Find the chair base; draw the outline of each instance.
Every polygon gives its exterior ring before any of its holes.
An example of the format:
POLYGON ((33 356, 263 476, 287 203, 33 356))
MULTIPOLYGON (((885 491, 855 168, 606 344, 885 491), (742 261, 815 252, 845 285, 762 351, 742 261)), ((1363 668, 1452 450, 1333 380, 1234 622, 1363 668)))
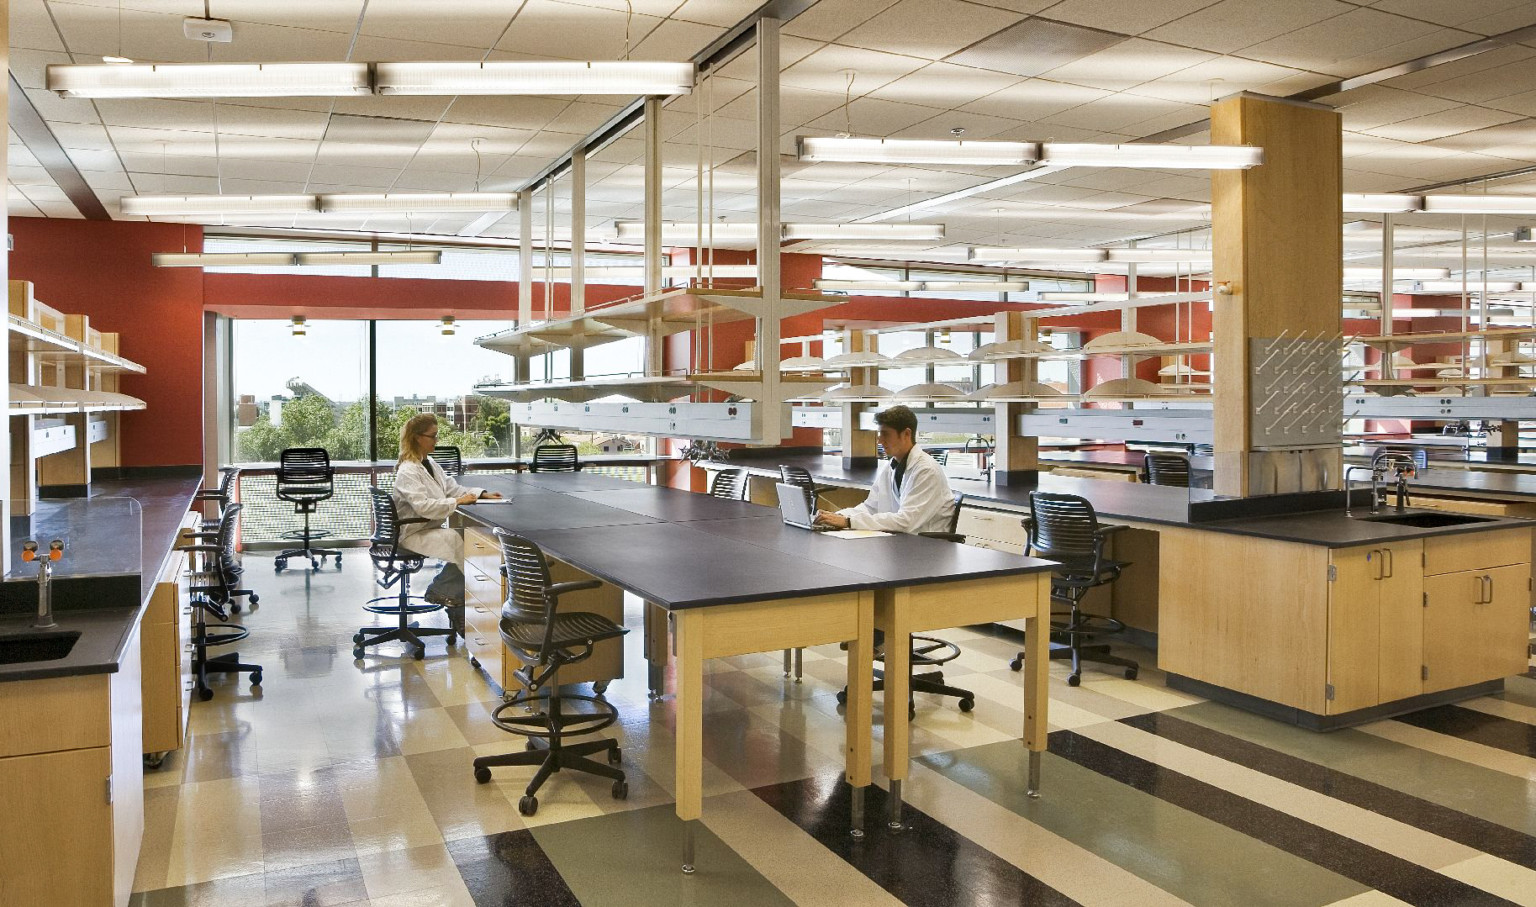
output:
POLYGON ((207 701, 213 698, 214 692, 208 685, 208 674, 225 673, 234 674, 249 673, 252 687, 260 686, 262 682, 262 666, 254 664, 240 663, 238 653, 228 653, 208 658, 200 649, 198 659, 195 666, 196 682, 196 691, 200 700, 207 701))
POLYGON ((329 556, 334 557, 336 566, 339 570, 342 564, 340 551, 333 549, 319 549, 307 547, 284 550, 275 556, 274 561, 275 572, 280 573, 287 567, 287 563, 290 558, 306 558, 310 561, 311 569, 318 571, 324 566, 325 558, 329 556))
MULTIPOLYGON (((919 692, 957 698, 960 711, 968 713, 974 709, 975 700, 974 693, 964 689, 947 685, 940 670, 911 675, 909 682, 909 718, 915 717, 915 702, 912 695, 919 692)), ((884 692, 884 676, 883 669, 875 668, 872 691, 877 692, 884 692)), ((845 687, 837 693, 837 700, 840 705, 845 705, 847 700, 847 691, 845 687)))
MULTIPOLYGON (((1108 644, 1080 645, 1069 642, 1050 641, 1049 646, 1051 660, 1072 660, 1072 669, 1067 679, 1068 686, 1080 686, 1082 663, 1087 662, 1123 668, 1124 679, 1135 680, 1139 673, 1139 663, 1135 660, 1113 655, 1108 644)), ((1010 663, 1010 668, 1015 671, 1021 670, 1025 656, 1021 650, 1010 663)))
POLYGON ((617 740, 607 738, 567 744, 564 737, 597 732, 617 719, 617 711, 611 704, 582 695, 544 695, 523 693, 493 711, 493 722, 505 731, 527 737, 524 751, 476 758, 473 762, 475 780, 481 784, 491 781, 491 767, 537 765, 538 769, 518 804, 521 815, 531 816, 538 810, 537 792, 551 775, 565 769, 596 775, 613 780, 612 795, 615 799, 627 799, 628 787, 624 771, 616 767, 623 757, 617 740), (565 701, 587 701, 599 707, 596 713, 567 715, 560 707, 565 701), (508 716, 519 707, 543 702, 548 712, 508 716), (607 765, 586 757, 605 752, 607 765), (586 726, 570 731, 566 730, 567 723, 586 726))
POLYGON ((398 627, 362 627, 353 638, 354 644, 353 653, 354 659, 360 659, 364 656, 366 648, 388 642, 397 641, 405 642, 407 650, 412 650, 415 660, 422 660, 425 656, 425 644, 422 637, 445 636, 448 647, 455 646, 458 633, 452 628, 442 628, 422 627, 414 620, 405 625, 398 627))

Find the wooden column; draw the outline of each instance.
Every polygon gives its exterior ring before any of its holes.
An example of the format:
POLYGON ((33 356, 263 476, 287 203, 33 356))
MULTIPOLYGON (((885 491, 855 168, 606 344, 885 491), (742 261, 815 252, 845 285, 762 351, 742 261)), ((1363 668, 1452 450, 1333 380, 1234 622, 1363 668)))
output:
MULTIPOLYGON (((996 403, 994 417, 996 440, 993 462, 993 480, 998 485, 1037 485, 1039 470, 1037 437, 1020 434, 1018 424, 1020 416, 1035 409, 1035 405, 1028 403, 996 403)), ((1025 318, 1022 312, 1010 311, 997 313, 994 340, 1000 342, 1036 337, 1038 320, 1025 318)), ((997 384, 1037 380, 1037 361, 1033 359, 1011 359, 999 364, 1001 373, 994 378, 997 384)))
MULTIPOLYGON (((1265 360, 1277 340, 1333 338, 1342 328, 1341 116, 1334 109, 1242 93, 1212 106, 1211 144, 1261 146, 1265 162, 1247 170, 1215 171, 1212 176, 1214 282, 1217 286, 1214 316, 1215 491, 1243 497, 1266 493, 1340 488, 1340 425, 1314 420, 1317 430, 1302 436, 1297 423, 1277 423, 1277 400, 1269 398, 1274 384, 1254 370, 1275 366, 1265 360)), ((1331 373, 1290 396, 1313 407, 1341 407, 1342 380, 1335 356, 1331 373)))
MULTIPOLYGON (((850 403, 843 407, 841 432, 843 465, 846 469, 861 466, 874 466, 877 462, 878 432, 860 429, 860 419, 863 412, 875 409, 877 405, 862 403, 850 403)), ((847 352, 877 351, 878 335, 858 330, 844 330, 843 335, 844 347, 847 352)), ((854 368, 849 370, 849 386, 877 384, 877 370, 870 368, 854 368)))
MULTIPOLYGON (((77 412, 62 417, 63 424, 73 427, 75 432, 75 445, 70 449, 37 458, 39 491, 45 497, 86 497, 89 492, 91 466, 87 416, 77 412)), ((85 390, 88 386, 88 371, 83 361, 76 357, 67 358, 58 387, 85 390)), ((73 339, 89 343, 91 332, 87 316, 70 314, 64 316, 64 333, 73 339)))

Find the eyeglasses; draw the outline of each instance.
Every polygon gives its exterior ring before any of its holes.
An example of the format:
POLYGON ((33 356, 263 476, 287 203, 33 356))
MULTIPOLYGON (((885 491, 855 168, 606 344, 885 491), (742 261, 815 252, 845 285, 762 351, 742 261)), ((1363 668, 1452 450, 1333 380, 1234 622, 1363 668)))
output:
POLYGON ((435 432, 430 434, 422 434, 421 437, 430 439, 435 440, 438 438, 438 433, 435 432))

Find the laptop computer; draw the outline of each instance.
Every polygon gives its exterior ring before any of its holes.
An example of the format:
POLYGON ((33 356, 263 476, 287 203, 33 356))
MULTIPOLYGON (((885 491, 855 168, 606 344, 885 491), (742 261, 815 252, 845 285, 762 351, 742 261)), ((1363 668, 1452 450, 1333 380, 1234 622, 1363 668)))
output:
POLYGON ((815 511, 812 503, 813 495, 812 490, 782 482, 776 484, 779 505, 783 522, 787 525, 813 531, 825 531, 832 527, 814 523, 815 511))

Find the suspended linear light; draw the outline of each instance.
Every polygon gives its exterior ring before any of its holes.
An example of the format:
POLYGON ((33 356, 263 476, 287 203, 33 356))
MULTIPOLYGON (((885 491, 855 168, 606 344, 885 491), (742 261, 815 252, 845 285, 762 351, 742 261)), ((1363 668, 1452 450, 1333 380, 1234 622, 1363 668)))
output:
POLYGON ((432 265, 441 264, 441 250, 400 250, 398 251, 352 251, 302 252, 296 254, 297 264, 308 266, 339 265, 432 265))
POLYGON ((1422 210, 1424 203, 1423 196, 1402 194, 1363 194, 1345 193, 1342 198, 1342 210, 1346 213, 1406 213, 1422 210))
POLYGON ((1198 264, 1209 264, 1212 259, 1212 250, 1135 248, 1137 249, 1107 249, 1107 260, 1111 262, 1135 263, 1184 262, 1198 264))
POLYGON ((319 211, 326 213, 454 212, 461 211, 509 212, 517 210, 517 197, 516 193, 442 192, 436 193, 327 194, 317 195, 319 211))
POLYGON ((1495 214, 1536 215, 1536 198, 1515 196, 1475 195, 1425 195, 1423 210, 1427 213, 1469 214, 1491 213, 1495 214))
POLYGON ((864 239, 878 241, 908 240, 919 241, 936 241, 944 238, 945 228, 943 224, 898 223, 864 224, 856 223, 826 224, 787 223, 782 226, 782 236, 784 240, 824 240, 843 241, 864 239))
POLYGON ((945 291, 956 292, 1022 292, 1028 290, 1029 282, 1021 280, 1000 280, 998 281, 924 281, 923 286, 926 291, 935 292, 945 291))
MULTIPOLYGON (((645 268, 641 265, 629 266, 589 266, 584 269, 584 278, 604 277, 631 278, 643 276, 645 268)), ((702 276, 707 280, 711 275, 715 278, 750 279, 758 277, 757 265, 716 265, 711 269, 706 267, 702 276)), ((661 270, 661 277, 687 279, 700 276, 699 268, 692 265, 664 266, 661 270)), ((571 280, 572 268, 555 268, 548 271, 552 280, 571 280)), ((540 267, 535 273, 542 275, 547 272, 540 267)))
POLYGON ((339 97, 372 94, 367 63, 256 63, 112 64, 49 64, 46 76, 47 88, 66 98, 214 98, 237 97, 339 97))
POLYGON ((818 162, 997 165, 1025 165, 1034 163, 1040 156, 1040 144, 1031 142, 987 141, 961 141, 798 136, 797 151, 800 161, 818 162))
MULTIPOLYGON (((757 225, 753 223, 737 223, 704 224, 702 235, 707 242, 712 238, 717 241, 756 241, 757 225)), ((661 225, 662 239, 668 240, 696 241, 700 234, 698 224, 677 222, 665 222, 661 225)), ((643 222, 617 221, 615 225, 618 240, 639 240, 645 237, 645 226, 643 222)))
POLYGON ((1246 169, 1263 163, 1263 148, 1250 146, 1127 144, 1043 143, 1040 163, 1060 167, 1134 167, 1168 169, 1246 169))
MULTIPOLYGON (((1450 269, 1422 268, 1394 268, 1392 272, 1394 280, 1441 280, 1450 278, 1450 269)), ((1363 279, 1379 279, 1381 275, 1381 268, 1357 267, 1344 267, 1344 279, 1358 280, 1363 279)))
POLYGON ((1002 384, 989 384, 967 395, 965 399, 977 402, 985 402, 1002 399, 1042 397, 1057 397, 1064 396, 1063 390, 1037 381, 1015 381, 1002 384))
POLYGON ((1415 283, 1412 292, 1435 294, 1458 294, 1465 290, 1470 293, 1483 293, 1514 292, 1522 289, 1526 285, 1516 282, 1493 282, 1469 281, 1464 284, 1458 280, 1424 280, 1415 283))
POLYGON ((121 198, 120 207, 123 215, 155 217, 179 217, 220 216, 232 214, 259 215, 291 215, 313 213, 319 209, 315 195, 276 195, 254 196, 215 195, 211 196, 130 196, 121 198))
POLYGON ((189 267, 206 268, 210 267, 259 266, 291 266, 295 264, 295 253, 263 252, 251 253, 152 253, 152 263, 154 267, 176 268, 189 267))
POLYGON ((691 93, 695 79, 695 64, 688 62, 647 61, 437 61, 433 62, 379 62, 374 64, 374 85, 380 95, 678 95, 691 93))
POLYGON ((815 279, 812 284, 816 289, 825 290, 881 292, 879 291, 913 291, 922 289, 923 284, 919 281, 883 280, 855 280, 815 279))
POLYGON ((827 361, 821 357, 810 355, 801 355, 782 360, 779 365, 781 371, 818 371, 827 369, 827 361))
POLYGON ((1107 261, 1106 250, 1096 249, 1015 248, 972 247, 969 253, 970 261, 1029 261, 1070 263, 1107 261))
POLYGON ((1016 340, 995 342, 981 345, 971 352, 967 358, 974 361, 996 361, 1015 358, 1025 358, 1044 353, 1056 352, 1054 347, 1033 339, 1020 339, 1016 340))
POLYGON ((1152 335, 1136 331, 1116 331, 1096 337, 1083 344, 1082 349, 1086 351, 1101 349, 1117 349, 1125 347, 1154 346, 1164 345, 1166 342, 1152 335))

